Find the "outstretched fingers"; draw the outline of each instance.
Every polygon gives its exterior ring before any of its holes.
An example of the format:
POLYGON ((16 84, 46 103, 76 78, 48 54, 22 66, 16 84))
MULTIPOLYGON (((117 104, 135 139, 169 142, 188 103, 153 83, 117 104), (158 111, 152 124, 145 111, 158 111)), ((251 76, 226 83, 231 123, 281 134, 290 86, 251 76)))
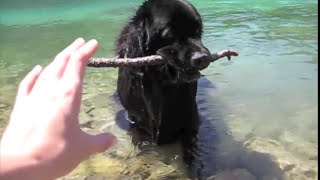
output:
POLYGON ((91 40, 82 46, 71 55, 67 65, 64 73, 59 82, 59 86, 62 87, 61 90, 62 94, 64 97, 64 103, 67 107, 71 108, 70 110, 74 115, 73 122, 79 123, 78 122, 77 114, 80 112, 81 99, 82 95, 82 85, 86 66, 89 59, 97 50, 98 44, 96 40, 91 40))
POLYGON ((24 97, 29 95, 33 88, 38 78, 42 71, 42 67, 39 65, 37 65, 31 70, 21 82, 19 86, 18 92, 17 96, 20 97, 24 97))
POLYGON ((95 40, 91 40, 85 44, 78 49, 77 51, 72 54, 69 61, 64 74, 62 78, 64 79, 64 81, 72 83, 72 82, 76 82, 76 83, 80 82, 82 83, 84 76, 86 67, 90 57, 97 51, 98 47, 98 42, 95 40))
POLYGON ((44 73, 47 73, 51 75, 51 76, 55 76, 58 79, 60 79, 64 73, 65 70, 71 55, 76 52, 79 48, 85 44, 85 40, 82 38, 78 38, 71 44, 57 55, 52 63, 47 66, 44 71, 44 73))

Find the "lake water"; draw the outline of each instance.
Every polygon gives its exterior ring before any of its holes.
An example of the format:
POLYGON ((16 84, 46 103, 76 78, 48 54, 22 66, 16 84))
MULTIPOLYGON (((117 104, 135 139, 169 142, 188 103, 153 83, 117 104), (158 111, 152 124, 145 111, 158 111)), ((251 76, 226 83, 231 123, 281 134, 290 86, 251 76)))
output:
MULTIPOLYGON (((136 139, 133 133, 120 126, 114 119, 121 120, 121 107, 113 96, 116 88, 117 70, 113 68, 99 69, 89 68, 86 75, 80 121, 84 130, 91 133, 112 132, 118 137, 119 143, 107 152, 92 157, 62 179, 220 179, 224 180, 239 179, 318 179, 318 173, 318 44, 318 3, 314 0, 191 0, 201 14, 204 22, 204 43, 213 53, 225 48, 236 49, 241 55, 229 61, 223 59, 212 64, 202 72, 204 76, 199 82, 198 105, 202 121, 196 143, 190 150, 194 158, 188 167, 183 160, 182 149, 178 143, 159 147, 147 141, 136 139)), ((0 134, 2 134, 10 116, 18 84, 27 72, 37 64, 44 66, 50 62, 56 54, 77 37, 88 39, 95 38, 100 42, 100 47, 95 57, 113 57, 113 42, 123 26, 142 2, 141 0, 122 0, 118 1, 104 0, 87 1, 83 0, 54 0, 48 1, 0 0, 0 134)))

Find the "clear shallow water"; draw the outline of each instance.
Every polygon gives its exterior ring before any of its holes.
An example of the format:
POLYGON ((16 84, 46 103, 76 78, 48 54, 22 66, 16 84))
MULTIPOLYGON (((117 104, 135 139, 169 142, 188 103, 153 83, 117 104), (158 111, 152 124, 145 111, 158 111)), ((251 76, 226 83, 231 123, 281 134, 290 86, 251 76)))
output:
MULTIPOLYGON (((199 1, 193 0, 192 3, 196 6, 203 18, 205 29, 203 39, 205 45, 213 52, 227 47, 240 51, 240 56, 230 61, 222 60, 211 65, 202 73, 206 76, 201 80, 198 97, 199 111, 204 120, 199 129, 198 142, 193 150, 197 157, 193 162, 192 171, 186 167, 182 159, 181 148, 177 144, 160 147, 154 146, 148 142, 135 142, 135 137, 115 124, 116 113, 122 108, 112 99, 116 86, 116 69, 88 69, 85 81, 82 111, 80 117, 83 129, 92 133, 110 131, 116 134, 120 143, 114 148, 102 155, 98 155, 83 163, 64 179, 125 179, 129 177, 147 179, 183 179, 193 177, 223 179, 253 179, 269 179, 273 177, 291 179, 317 179, 318 175, 318 137, 318 110, 317 94, 318 72, 318 13, 317 2, 313 0, 271 0, 265 1, 239 0, 219 1, 203 0, 199 1)), ((1 0, 0 8, 0 135, 7 123, 18 84, 25 74, 36 64, 47 65, 57 53, 77 37, 94 38, 100 42, 100 47, 95 57, 109 57, 113 55, 113 42, 123 25, 142 1, 123 0, 119 1, 98 0, 90 2, 81 0, 71 1, 56 0, 52 1, 43 1, 1 0)))

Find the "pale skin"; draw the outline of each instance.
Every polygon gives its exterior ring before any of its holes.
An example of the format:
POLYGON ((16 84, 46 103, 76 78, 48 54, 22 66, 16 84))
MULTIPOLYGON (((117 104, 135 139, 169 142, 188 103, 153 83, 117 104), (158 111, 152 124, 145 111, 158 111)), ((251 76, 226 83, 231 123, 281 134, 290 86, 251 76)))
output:
POLYGON ((30 72, 26 76, 22 81, 19 86, 15 104, 10 120, 1 140, 0 149, 0 179, 12 179, 37 180, 54 179, 65 175, 71 171, 81 162, 86 159, 91 155, 106 150, 117 142, 116 138, 111 134, 107 133, 96 135, 90 135, 81 130, 79 124, 79 116, 82 92, 83 79, 85 74, 85 69, 89 59, 98 49, 98 44, 96 40, 91 40, 87 42, 81 38, 79 38, 57 55, 53 62, 43 69, 41 66, 37 66, 30 72))

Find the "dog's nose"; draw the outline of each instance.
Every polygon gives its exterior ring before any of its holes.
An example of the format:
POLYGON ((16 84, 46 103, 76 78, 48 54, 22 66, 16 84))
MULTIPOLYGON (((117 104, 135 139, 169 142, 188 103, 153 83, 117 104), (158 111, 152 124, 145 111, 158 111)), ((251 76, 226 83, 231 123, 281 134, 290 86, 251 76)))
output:
POLYGON ((201 70, 207 67, 210 63, 210 59, 209 55, 205 53, 195 52, 191 58, 191 65, 199 70, 201 70))

